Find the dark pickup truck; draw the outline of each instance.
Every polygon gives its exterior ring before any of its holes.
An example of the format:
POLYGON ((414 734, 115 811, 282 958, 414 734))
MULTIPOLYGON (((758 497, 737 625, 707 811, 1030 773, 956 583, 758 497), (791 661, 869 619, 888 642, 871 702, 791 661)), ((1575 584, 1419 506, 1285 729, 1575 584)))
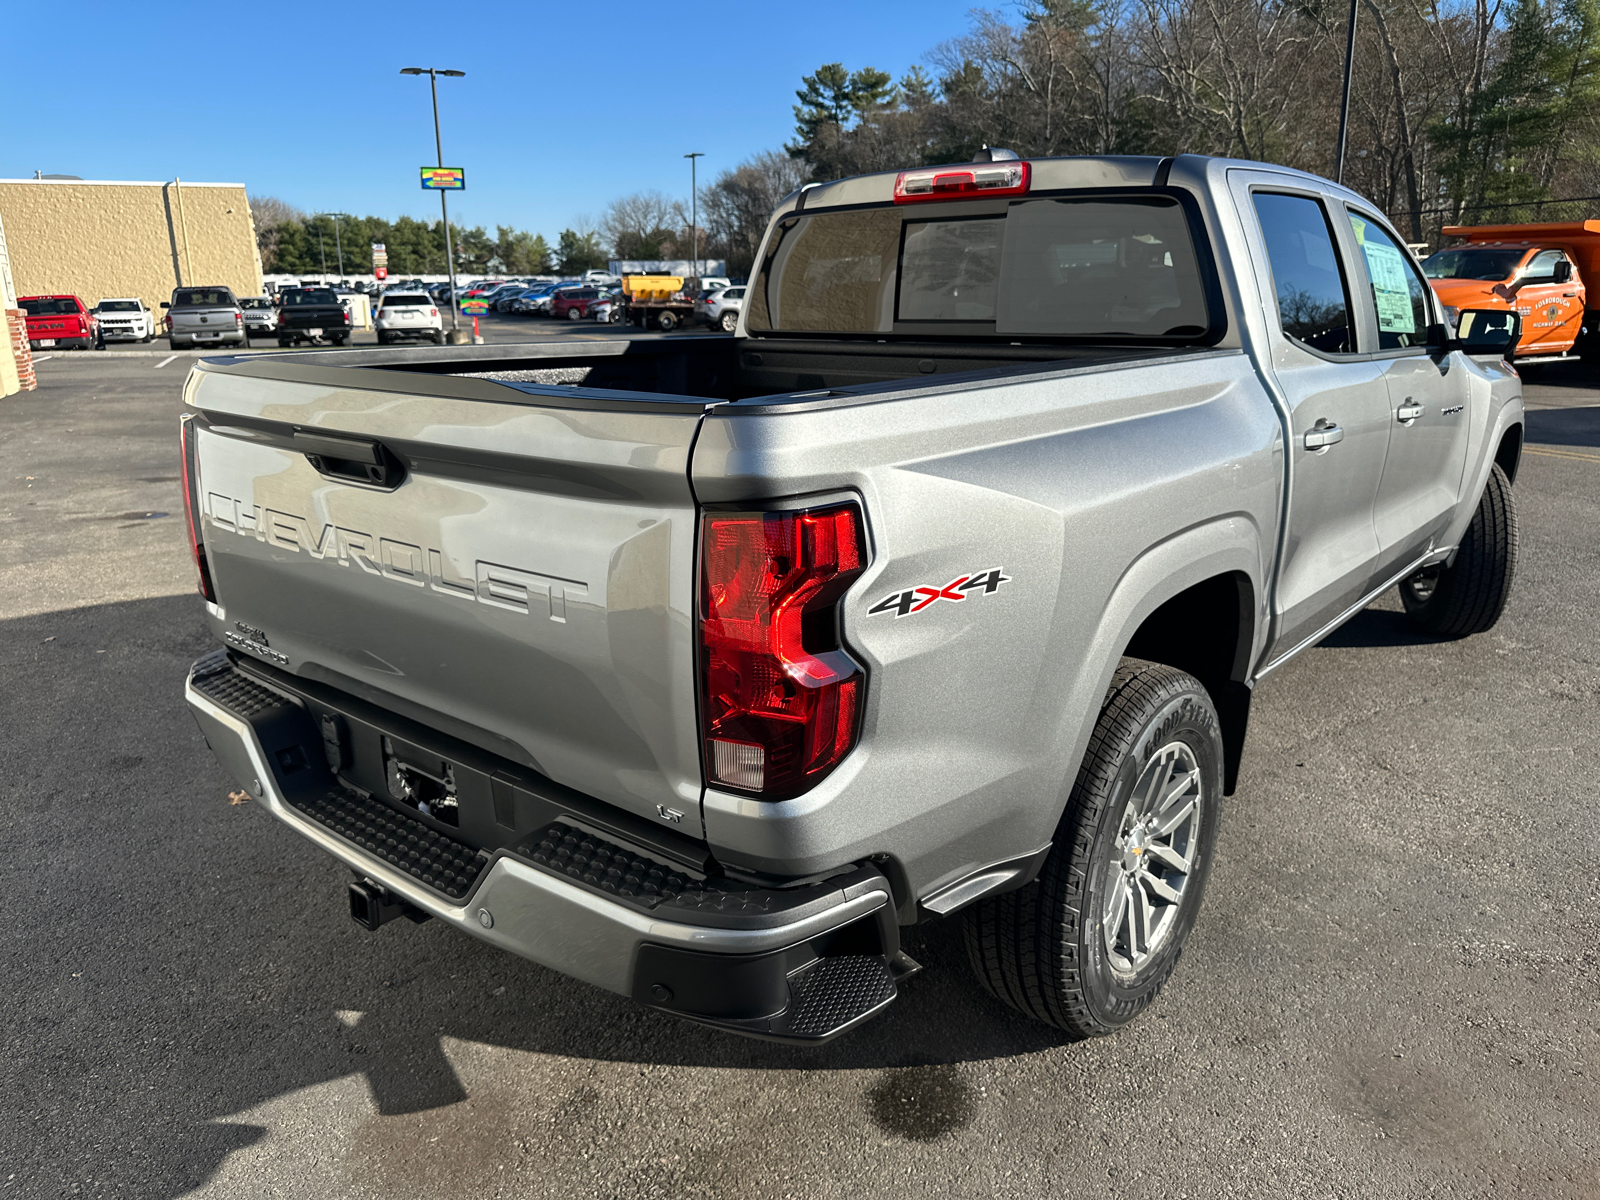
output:
POLYGON ((301 341, 318 344, 325 340, 334 345, 347 345, 351 335, 350 313, 333 290, 328 288, 300 288, 286 290, 280 294, 276 333, 280 347, 287 347, 301 341))

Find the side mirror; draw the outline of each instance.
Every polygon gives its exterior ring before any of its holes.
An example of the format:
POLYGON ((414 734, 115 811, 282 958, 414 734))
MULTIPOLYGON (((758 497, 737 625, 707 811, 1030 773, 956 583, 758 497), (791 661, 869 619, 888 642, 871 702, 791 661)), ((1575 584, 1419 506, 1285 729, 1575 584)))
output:
POLYGON ((162 309, 166 309, 170 308, 170 302, 160 302, 160 306, 162 309))
POLYGON ((1522 330, 1522 318, 1516 311, 1493 309, 1464 309, 1460 314, 1455 347, 1470 356, 1496 355, 1509 361, 1519 343, 1522 330))
POLYGON ((1553 282, 1557 284, 1566 284, 1572 280, 1572 265, 1570 261, 1563 260, 1554 264, 1553 273, 1553 282))
POLYGON ((1451 348, 1452 338, 1447 325, 1440 323, 1434 323, 1426 327, 1424 344, 1429 353, 1440 354, 1448 353, 1451 348))

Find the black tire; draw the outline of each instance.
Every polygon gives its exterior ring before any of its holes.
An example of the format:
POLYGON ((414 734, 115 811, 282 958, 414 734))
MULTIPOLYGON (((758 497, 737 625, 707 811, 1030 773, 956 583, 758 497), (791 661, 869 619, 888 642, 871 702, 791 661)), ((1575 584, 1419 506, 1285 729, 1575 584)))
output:
POLYGON ((349 344, 349 335, 342 336, 335 336, 330 339, 331 343, 336 346, 344 346, 349 344))
POLYGON ((721 314, 719 323, 722 330, 727 333, 733 333, 736 329, 738 318, 738 312, 732 310, 728 310, 721 314))
POLYGON ((662 311, 657 318, 657 325, 662 332, 670 332, 677 327, 678 321, 676 314, 670 311, 662 311))
POLYGON ((281 338, 278 338, 278 344, 280 348, 289 348, 293 343, 291 339, 281 338))
POLYGON ((1452 565, 1427 567, 1400 584, 1401 599, 1411 620, 1425 631, 1440 637, 1459 638, 1487 631, 1499 621, 1514 582, 1519 537, 1511 484, 1501 467, 1493 463, 1486 486, 1452 565))
POLYGON ((576 321, 582 319, 583 313, 578 306, 574 305, 566 310, 566 315, 569 320, 576 321))
POLYGON ((1037 879, 1025 888, 975 904, 965 915, 965 939, 972 966, 985 989, 1023 1013, 1079 1039, 1116 1032, 1150 1006, 1171 974, 1199 910, 1215 844, 1223 782, 1223 746, 1217 713, 1205 688, 1193 677, 1172 667, 1125 658, 1115 673, 1049 855, 1037 879), (1141 912, 1147 941, 1143 960, 1121 937, 1141 912), (1143 902, 1127 901, 1108 936, 1101 918, 1117 896, 1144 896, 1143 902), (1181 818, 1165 835, 1145 826, 1157 813, 1181 818), (1175 905, 1163 900, 1144 879, 1155 879, 1180 897, 1175 905), (1188 862, 1186 874, 1167 866, 1164 850, 1188 862), (1149 800, 1150 815, 1136 822, 1141 799, 1149 800))
POLYGON ((377 335, 377 341, 378 345, 382 346, 390 344, 391 339, 388 334, 380 331, 377 335))

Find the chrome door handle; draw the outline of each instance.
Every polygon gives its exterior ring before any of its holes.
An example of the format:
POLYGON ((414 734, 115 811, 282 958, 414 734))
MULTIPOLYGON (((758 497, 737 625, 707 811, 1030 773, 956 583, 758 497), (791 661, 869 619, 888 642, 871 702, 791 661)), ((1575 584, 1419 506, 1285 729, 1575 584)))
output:
POLYGON ((1307 450, 1323 450, 1343 440, 1344 432, 1341 427, 1324 419, 1319 419, 1316 425, 1304 434, 1304 445, 1307 450))
POLYGON ((1423 415, 1425 410, 1423 405, 1414 402, 1409 399, 1396 409, 1396 418, 1400 423, 1408 424, 1423 415))

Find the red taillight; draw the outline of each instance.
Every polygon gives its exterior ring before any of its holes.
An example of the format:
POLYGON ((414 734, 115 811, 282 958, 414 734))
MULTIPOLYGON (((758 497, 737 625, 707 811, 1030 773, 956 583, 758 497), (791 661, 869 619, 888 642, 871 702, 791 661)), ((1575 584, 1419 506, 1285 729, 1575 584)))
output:
POLYGON ((236 312, 235 313, 236 326, 242 326, 244 322, 242 312, 236 312))
POLYGON ((900 203, 985 196, 1019 195, 1027 192, 1030 184, 1030 165, 1024 161, 1004 161, 998 162, 934 168, 900 172, 896 180, 894 202, 900 203))
POLYGON ((193 558, 198 574, 198 591, 208 602, 215 603, 215 596, 209 572, 200 526, 200 514, 194 502, 194 494, 198 479, 194 418, 191 413, 180 416, 180 428, 182 492, 186 523, 193 558))
POLYGON ((817 783, 846 756, 855 743, 864 679, 862 670, 840 646, 835 607, 864 566, 860 510, 853 503, 806 511, 706 515, 702 521, 701 638, 705 766, 710 782, 776 799, 796 795, 817 783))

